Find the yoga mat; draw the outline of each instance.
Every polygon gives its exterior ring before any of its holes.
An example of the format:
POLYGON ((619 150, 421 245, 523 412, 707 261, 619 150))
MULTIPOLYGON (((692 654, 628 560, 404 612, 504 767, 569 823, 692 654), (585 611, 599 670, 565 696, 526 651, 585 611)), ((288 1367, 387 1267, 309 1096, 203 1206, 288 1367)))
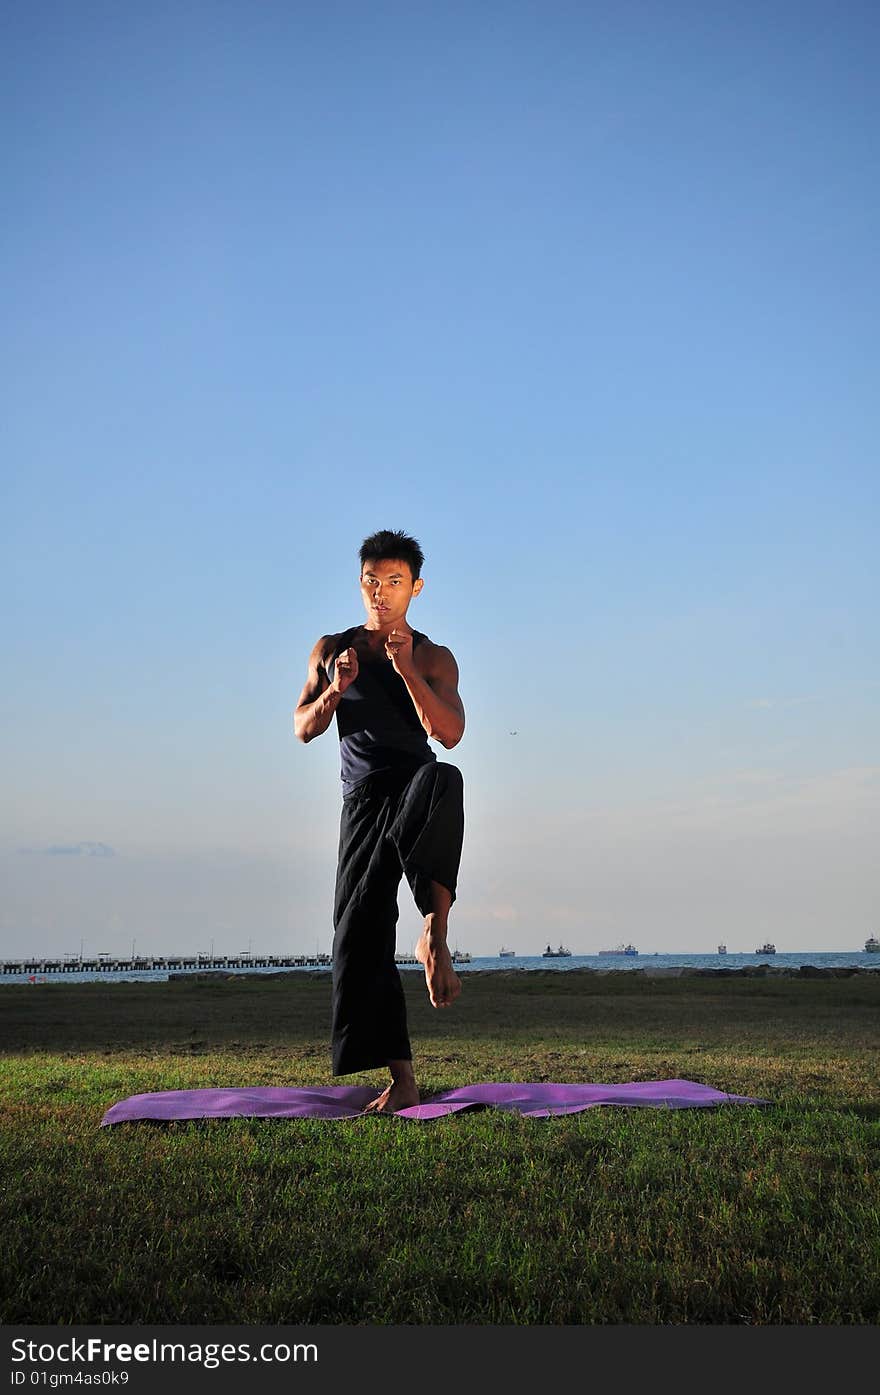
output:
MULTIPOLYGON (((680 1079, 617 1084, 551 1083, 478 1083, 438 1093, 418 1105, 398 1111, 394 1118, 427 1121, 467 1109, 491 1107, 536 1117, 573 1113, 604 1104, 632 1107, 670 1108, 711 1107, 726 1104, 765 1105, 768 1101, 722 1092, 712 1087, 680 1079)), ((263 1117, 345 1119, 361 1116, 367 1105, 382 1093, 378 1088, 358 1086, 331 1086, 290 1088, 268 1087, 182 1090, 135 1095, 113 1104, 101 1120, 102 1126, 140 1120, 167 1121, 198 1118, 263 1117)))

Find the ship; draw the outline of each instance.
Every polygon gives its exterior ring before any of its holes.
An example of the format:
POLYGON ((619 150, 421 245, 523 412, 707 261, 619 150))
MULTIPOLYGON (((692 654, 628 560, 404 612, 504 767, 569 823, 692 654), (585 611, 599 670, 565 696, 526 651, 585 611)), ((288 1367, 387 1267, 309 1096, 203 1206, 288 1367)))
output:
POLYGON ((776 948, 774 944, 770 942, 766 942, 754 952, 759 955, 772 955, 776 953, 776 948))
POLYGON ((599 949, 598 954, 604 956, 618 955, 637 956, 639 952, 636 947, 631 944, 620 945, 612 949, 599 949))
POLYGON ((726 944, 720 943, 717 948, 717 953, 720 955, 727 955, 727 949, 726 944))
POLYGON ((548 944, 547 949, 543 952, 542 957, 550 958, 563 957, 571 957, 571 951, 561 945, 555 950, 548 944))
POLYGON ((502 946, 499 951, 499 957, 515 957, 516 951, 512 949, 502 946))
POLYGON ((452 951, 451 958, 453 963, 471 963, 471 956, 469 952, 461 951, 457 948, 452 951))
POLYGON ((880 953, 880 940, 873 936, 870 936, 865 943, 865 952, 870 953, 880 953))

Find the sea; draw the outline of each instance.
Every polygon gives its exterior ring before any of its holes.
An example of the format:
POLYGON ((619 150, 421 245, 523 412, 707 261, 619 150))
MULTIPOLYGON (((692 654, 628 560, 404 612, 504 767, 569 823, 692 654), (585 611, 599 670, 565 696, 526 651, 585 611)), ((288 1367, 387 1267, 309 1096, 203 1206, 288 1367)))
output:
MULTIPOLYGON (((671 972, 677 969, 738 969, 763 964, 779 969, 797 969, 804 965, 822 968, 858 968, 880 971, 880 955, 866 952, 802 951, 765 955, 754 953, 704 954, 644 953, 632 957, 623 954, 597 955, 575 955, 559 958, 517 954, 513 957, 473 956, 469 963, 455 962, 456 971, 463 974, 478 971, 535 971, 568 972, 573 970, 671 972)), ((161 982, 169 979, 169 970, 98 971, 0 975, 0 984, 103 982, 161 982)), ((235 967, 235 974, 257 976, 287 972, 294 974, 328 972, 328 965, 282 968, 235 967)), ((206 971, 195 969, 173 969, 175 976, 206 971)), ((400 964, 401 971, 422 970, 418 964, 400 964)))

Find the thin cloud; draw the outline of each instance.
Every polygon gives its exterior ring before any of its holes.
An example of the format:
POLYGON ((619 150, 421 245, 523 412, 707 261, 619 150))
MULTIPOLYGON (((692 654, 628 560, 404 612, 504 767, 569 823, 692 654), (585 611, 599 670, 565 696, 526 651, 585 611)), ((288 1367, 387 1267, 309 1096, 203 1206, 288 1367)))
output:
POLYGON ((499 904, 492 907, 490 911, 491 919, 507 922, 511 922, 519 919, 519 914, 517 910, 514 906, 507 904, 499 904))
POLYGON ((747 700, 745 706, 750 709, 769 709, 777 707, 788 708, 820 701, 819 694, 774 699, 763 697, 747 700))
POLYGON ((785 777, 781 771, 764 768, 747 768, 734 771, 731 777, 734 783, 748 785, 762 785, 779 784, 785 777))
POLYGON ((31 855, 111 857, 116 855, 115 850, 105 843, 85 841, 79 843, 69 844, 56 844, 35 848, 19 848, 20 853, 31 855))

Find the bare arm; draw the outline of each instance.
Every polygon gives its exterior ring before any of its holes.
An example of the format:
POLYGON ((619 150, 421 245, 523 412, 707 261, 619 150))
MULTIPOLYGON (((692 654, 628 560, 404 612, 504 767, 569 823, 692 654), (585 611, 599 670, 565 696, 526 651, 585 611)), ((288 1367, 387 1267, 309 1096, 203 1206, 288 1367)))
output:
POLYGON ((459 743, 464 732, 465 716, 463 704, 458 692, 458 666, 450 650, 442 646, 432 645, 425 657, 425 666, 421 672, 416 669, 412 651, 412 636, 408 635, 408 643, 395 642, 392 635, 386 649, 410 694, 420 721, 428 735, 449 750, 459 743))
POLYGON ((343 692, 357 676, 358 668, 357 656, 351 647, 336 657, 334 682, 331 684, 326 671, 325 663, 330 654, 332 636, 321 636, 310 654, 307 679, 294 712, 294 731, 297 738, 305 743, 324 733, 330 725, 343 692))

